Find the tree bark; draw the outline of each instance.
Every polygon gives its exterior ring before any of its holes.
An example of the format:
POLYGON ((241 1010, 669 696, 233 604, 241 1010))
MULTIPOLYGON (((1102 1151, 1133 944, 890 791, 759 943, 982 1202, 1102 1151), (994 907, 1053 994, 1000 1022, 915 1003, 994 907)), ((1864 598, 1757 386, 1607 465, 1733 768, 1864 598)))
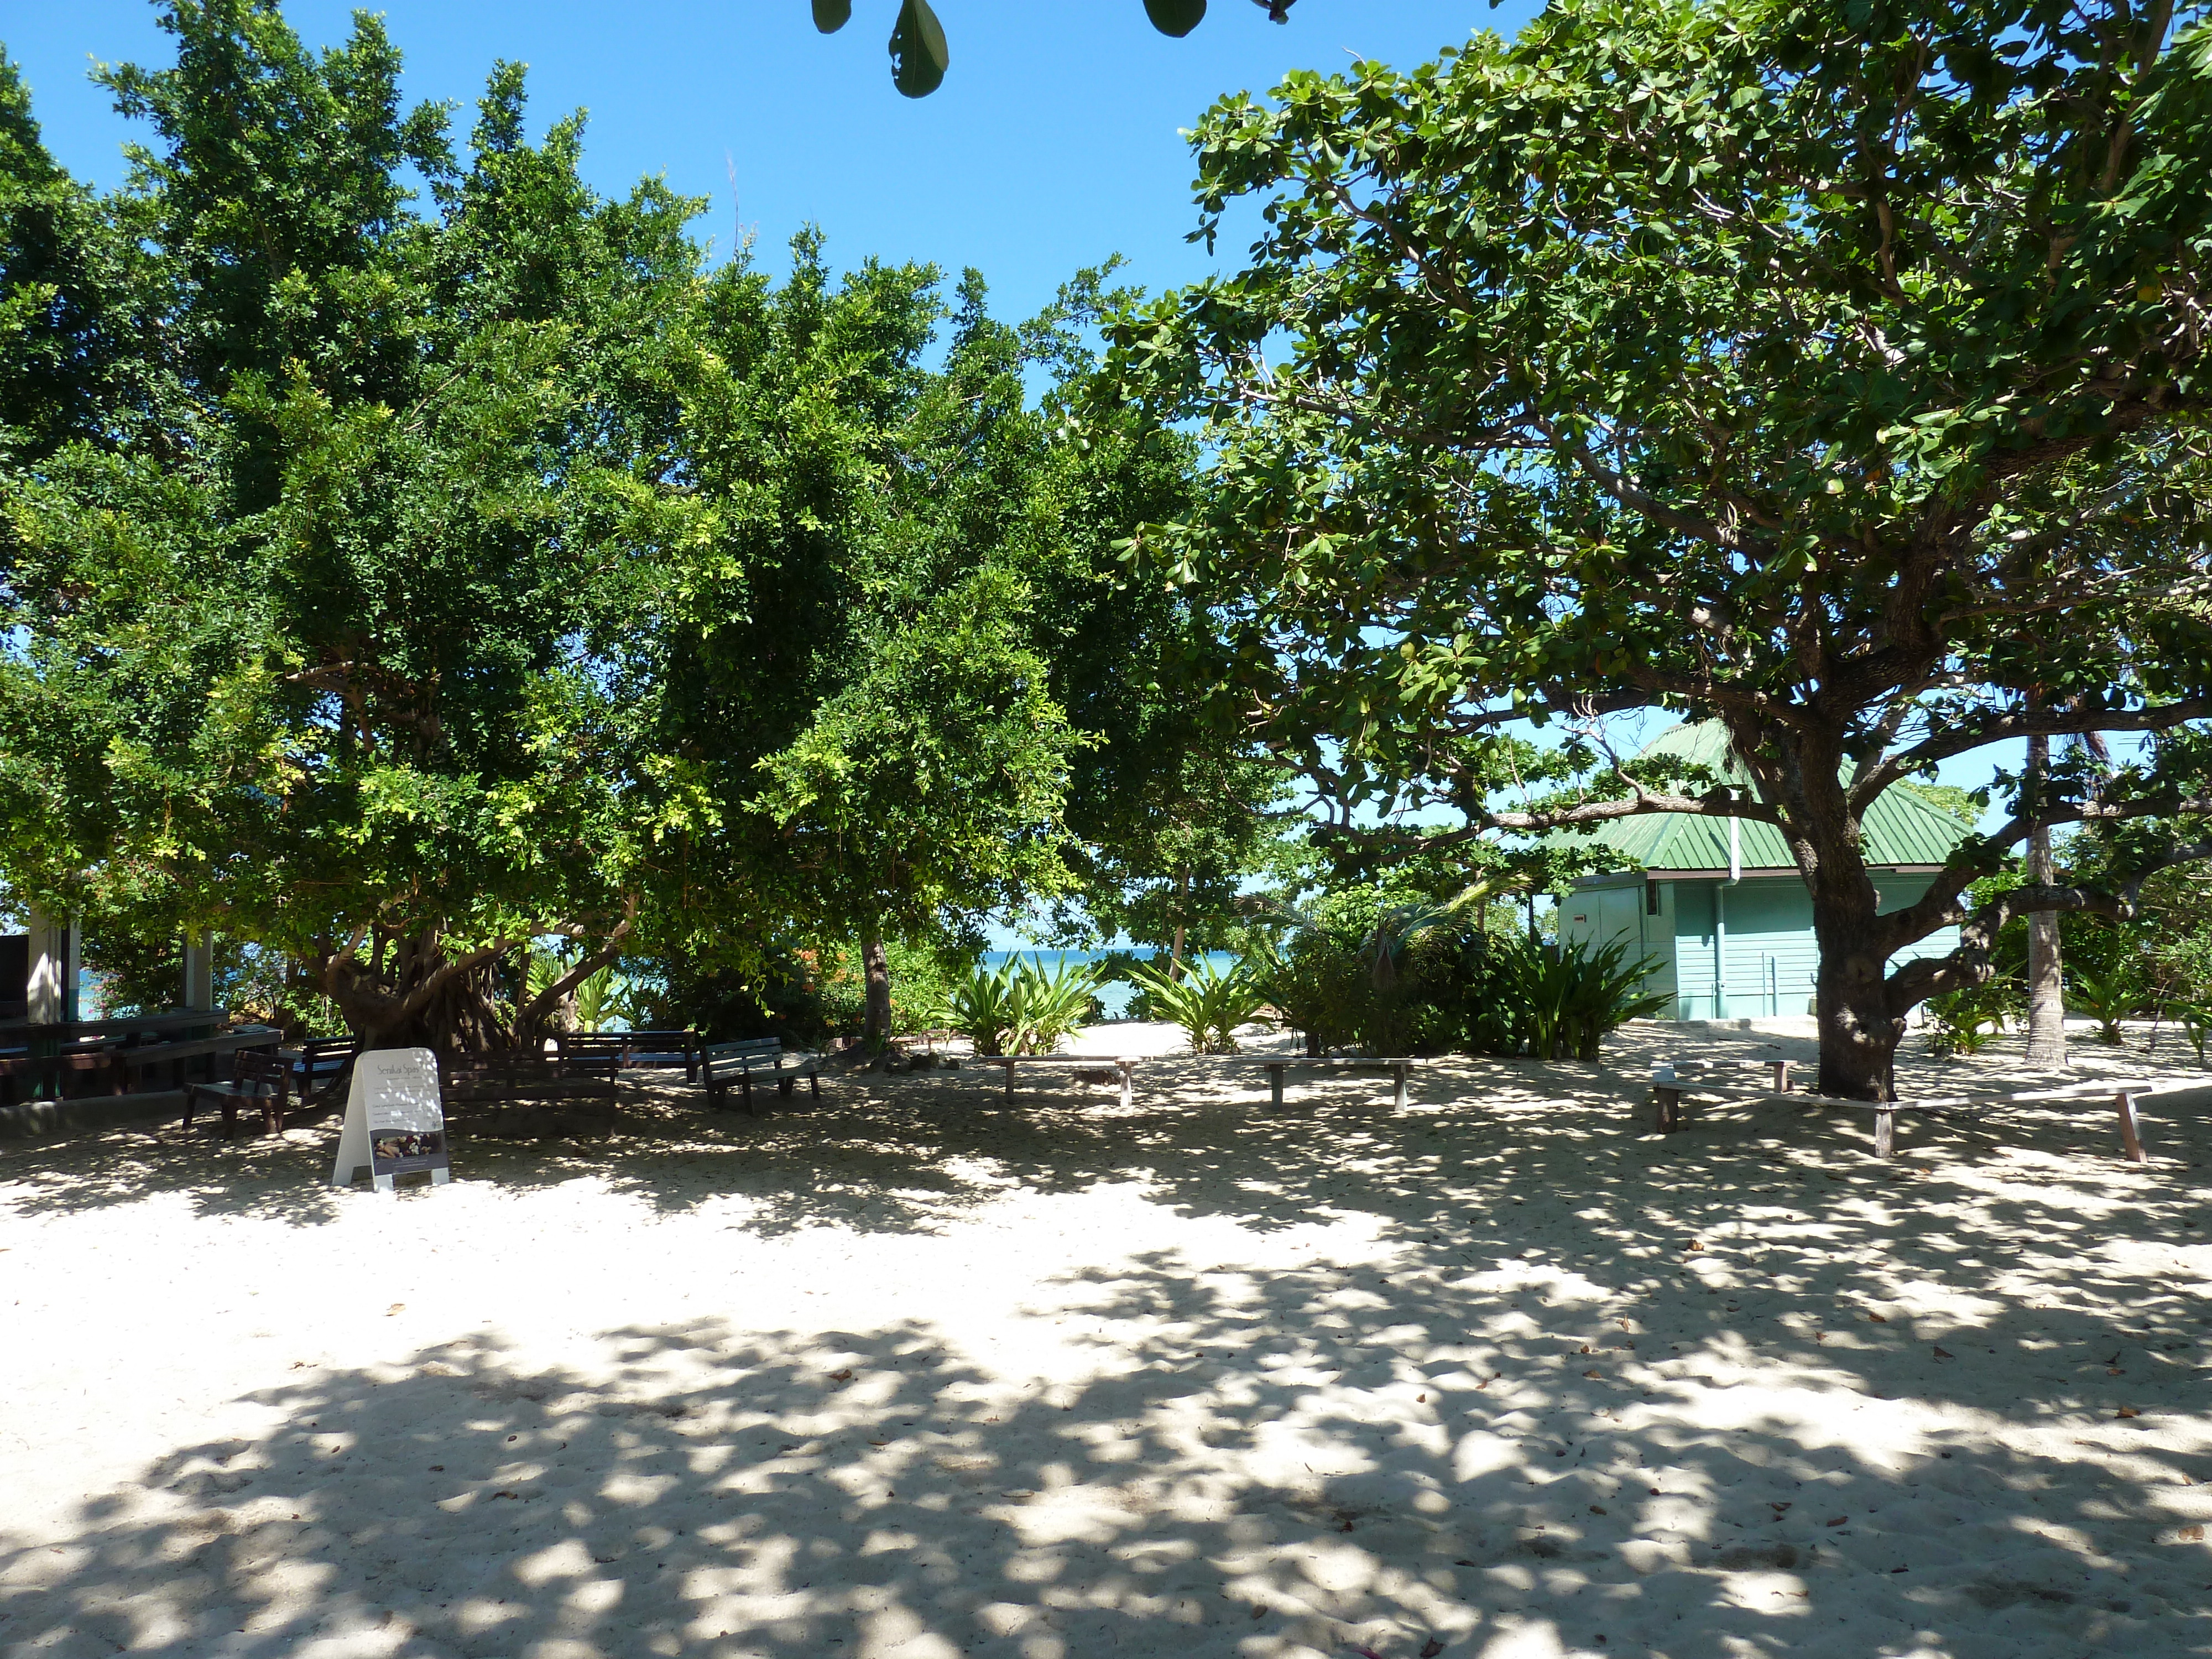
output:
POLYGON ((863 934, 861 947, 865 988, 865 1042, 871 1050, 879 1050, 887 1046, 891 1034, 890 979, 884 943, 878 932, 872 928, 863 934))
POLYGON ((1187 866, 1179 873, 1177 885, 1176 918, 1172 936, 1169 978, 1178 981, 1182 975, 1182 962, 1186 942, 1188 896, 1189 890, 1190 872, 1187 866))
POLYGON ((1893 1012, 1887 985, 1887 953, 1872 923, 1874 905, 1822 907, 1816 895, 1814 920, 1820 957, 1816 981, 1819 1057, 1818 1092, 1844 1099, 1884 1100, 1895 1098, 1894 1056, 1905 1029, 1902 1015, 1893 1012))
MULTIPOLYGON (((2059 923, 2056 912, 2039 911, 2028 917, 2027 1001, 2028 1006, 2027 1064, 2041 1069, 2063 1070, 2068 1066, 2059 923)), ((2027 874, 2032 884, 2053 885, 2055 875, 2050 830, 2037 828, 2029 839, 2027 874)), ((2051 760, 2051 739, 2046 736, 2033 736, 2027 739, 2027 770, 2030 798, 2039 798, 2051 760)))

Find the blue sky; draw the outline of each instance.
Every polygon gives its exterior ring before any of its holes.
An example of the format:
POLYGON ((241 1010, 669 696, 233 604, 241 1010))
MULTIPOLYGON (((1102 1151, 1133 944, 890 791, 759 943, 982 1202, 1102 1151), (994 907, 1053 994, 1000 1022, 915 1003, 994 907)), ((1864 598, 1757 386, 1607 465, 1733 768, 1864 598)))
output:
MULTIPOLYGON (((783 244, 806 222, 821 224, 840 264, 872 254, 982 270, 1002 315, 1030 315, 1077 269, 1122 252, 1133 280, 1156 289, 1201 275, 1209 261, 1183 238, 1194 222, 1185 130, 1224 91, 1264 92, 1292 67, 1339 68, 1364 55, 1410 69, 1482 27, 1510 33, 1539 8, 1523 0, 1492 10, 1480 0, 1298 0, 1289 24, 1276 27, 1249 0, 1213 0, 1206 21, 1181 41, 1154 32, 1139 0, 935 0, 953 54, 950 75, 932 98, 909 101, 891 88, 886 48, 896 0, 854 0, 854 20, 835 37, 816 33, 806 0, 655 0, 621 6, 572 0, 397 0, 379 9, 405 59, 410 98, 456 100, 472 103, 495 58, 529 64, 534 131, 577 106, 587 109, 586 173, 610 194, 650 173, 713 204, 702 228, 726 256, 738 221, 756 228, 763 258, 780 269, 783 244)), ((108 186, 122 178, 119 145, 132 131, 85 76, 91 60, 167 63, 173 57, 146 0, 0 0, 0 40, 24 69, 50 148, 75 174, 108 186)), ((326 0, 291 0, 285 15, 310 46, 337 43, 349 32, 352 7, 326 0)))

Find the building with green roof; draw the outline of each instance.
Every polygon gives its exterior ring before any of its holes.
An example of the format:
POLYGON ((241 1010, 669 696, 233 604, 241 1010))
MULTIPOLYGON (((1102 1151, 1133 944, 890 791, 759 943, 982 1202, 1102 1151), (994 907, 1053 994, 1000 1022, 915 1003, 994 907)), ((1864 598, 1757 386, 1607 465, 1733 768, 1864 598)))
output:
MULTIPOLYGON (((1606 872, 1580 878, 1562 901, 1559 935, 1566 944, 1626 940, 1628 956, 1650 961, 1646 987, 1670 997, 1673 1018, 1727 1018, 1811 1012, 1818 960, 1810 896, 1778 830, 1765 823, 1656 813, 1613 820, 1577 841, 1601 848, 1618 860, 1606 872)), ((1960 819, 1905 788, 1892 787, 1875 801, 1863 821, 1867 855, 1883 911, 1916 902, 1969 830, 1960 819)), ((1753 788, 1749 774, 1729 752, 1724 727, 1711 721, 1674 726, 1644 747, 1641 758, 1673 756, 1708 767, 1724 781, 1753 788)), ((1957 929, 1947 927, 1910 947, 1898 957, 1948 955, 1959 943, 1957 929)))

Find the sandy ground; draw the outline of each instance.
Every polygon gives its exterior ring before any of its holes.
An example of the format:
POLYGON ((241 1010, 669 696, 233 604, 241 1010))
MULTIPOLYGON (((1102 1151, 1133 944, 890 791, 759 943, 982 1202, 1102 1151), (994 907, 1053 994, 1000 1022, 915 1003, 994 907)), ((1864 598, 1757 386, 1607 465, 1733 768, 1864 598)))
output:
MULTIPOLYGON (((710 1118, 680 1085, 635 1088, 612 1139, 579 1144, 456 1140, 455 1184, 393 1195, 326 1190, 331 1126, 232 1143, 135 1132, 0 1153, 0 1654, 896 1656, 2071 1656, 2212 1653, 2212 1310, 2206 1095, 2148 1109, 2148 1167, 2125 1164, 2100 1108, 1907 1129, 1898 1164, 1869 1158, 1865 1120, 1769 1102, 1712 1109, 1681 1134, 1650 1134, 1639 1074, 1679 1034, 1625 1032, 1601 1068, 1457 1060, 1425 1070, 1401 1113, 1374 1076, 1299 1080, 1278 1115, 1257 1066, 1189 1060, 1143 1067, 1136 1104, 1037 1067, 1008 1108, 994 1071, 832 1079, 820 1109, 710 1118)), ((1759 1031, 1698 1040, 1745 1055, 1807 1050, 1801 1036, 1759 1031)), ((1928 1078, 2007 1076, 2017 1056, 2003 1048, 1928 1078)), ((1093 1053, 1153 1041, 1127 1027, 1086 1035, 1093 1053)), ((2084 1066, 2141 1071, 2143 1055, 2083 1050, 2084 1066)))

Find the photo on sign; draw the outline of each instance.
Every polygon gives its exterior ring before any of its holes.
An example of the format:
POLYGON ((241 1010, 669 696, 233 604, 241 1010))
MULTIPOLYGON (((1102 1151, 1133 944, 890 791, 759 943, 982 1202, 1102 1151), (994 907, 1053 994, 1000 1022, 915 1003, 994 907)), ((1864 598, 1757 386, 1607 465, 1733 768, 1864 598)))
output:
POLYGON ((404 1159, 422 1158, 443 1154, 446 1150, 442 1133, 436 1132, 380 1133, 373 1137, 373 1156, 378 1165, 394 1164, 404 1159))

